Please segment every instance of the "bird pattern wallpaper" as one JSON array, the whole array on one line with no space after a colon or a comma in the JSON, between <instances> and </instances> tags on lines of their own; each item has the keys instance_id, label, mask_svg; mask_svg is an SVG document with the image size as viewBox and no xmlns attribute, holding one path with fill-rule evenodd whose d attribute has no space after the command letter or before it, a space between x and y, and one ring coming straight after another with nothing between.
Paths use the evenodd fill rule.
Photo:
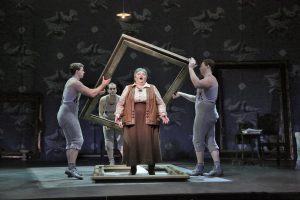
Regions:
<instances>
[{"instance_id":1,"label":"bird pattern wallpaper","mask_svg":"<svg viewBox=\"0 0 300 200\"><path fill-rule=\"evenodd\" d=\"M199 64L203 58L213 58L217 63L270 62L287 62L287 77L284 83L288 86L291 132L300 131L300 35L300 2L296 0L285 1L277 0L229 0L225 1L217 0L145 0L141 1L127 0L103 0L2 0L0 6L0 89L2 94L42 94L42 102L41 159L52 161L65 160L65 140L61 129L58 125L56 117L61 101L64 85L70 76L67 68L71 62L80 62L84 64L86 73L82 82L89 87L94 87L121 35L126 34L186 57L195 57ZM235 143L234 136L237 132L239 122L248 122L256 127L258 113L280 113L281 103L279 99L283 78L278 69L264 69L263 65L254 69L224 69L218 77L222 92L222 102L217 105L223 120L224 132L216 131L218 141L222 151L235 151L241 147ZM175 99L170 102L167 108L170 124L161 126L161 148L164 161L194 158L192 135L194 115L194 104L182 99ZM34 137L31 131L36 124L32 121L35 116L34 107L25 102L15 103L0 101L0 151L18 151L25 148L31 150ZM119 95L126 84L134 82L132 76L135 68L144 66L149 72L149 83L154 83L163 95L177 75L179 69L165 62L157 60L139 52L128 51L122 59L112 81L117 83ZM81 154L100 154L104 149L102 126L85 120L80 120L85 142ZM195 90L188 77L180 91L195 95ZM121 19L115 15L124 10L132 15L127 19ZM87 98L82 96L80 103L81 110ZM286 134L278 127L284 141Z\"/></svg>"}]
</instances>

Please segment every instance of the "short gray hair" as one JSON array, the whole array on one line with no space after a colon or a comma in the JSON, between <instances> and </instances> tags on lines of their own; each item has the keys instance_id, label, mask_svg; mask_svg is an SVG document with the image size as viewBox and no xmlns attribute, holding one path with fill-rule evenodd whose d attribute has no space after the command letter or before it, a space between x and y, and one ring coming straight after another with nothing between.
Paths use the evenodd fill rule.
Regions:
<instances>
[{"instance_id":1,"label":"short gray hair","mask_svg":"<svg viewBox=\"0 0 300 200\"><path fill-rule=\"evenodd\" d=\"M147 77L148 77L148 74L146 69L144 68L137 68L134 72L134 77L138 72L142 72L140 71L144 72Z\"/></svg>"}]
</instances>

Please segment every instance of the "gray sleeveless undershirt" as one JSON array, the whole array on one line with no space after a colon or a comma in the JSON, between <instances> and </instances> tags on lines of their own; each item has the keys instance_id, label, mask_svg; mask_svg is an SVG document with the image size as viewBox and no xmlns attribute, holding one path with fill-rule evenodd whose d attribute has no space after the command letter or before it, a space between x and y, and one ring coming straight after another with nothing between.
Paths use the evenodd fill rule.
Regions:
<instances>
[{"instance_id":1,"label":"gray sleeveless undershirt","mask_svg":"<svg viewBox=\"0 0 300 200\"><path fill-rule=\"evenodd\" d=\"M70 85L73 81L77 81L81 83L82 84L81 82L76 79L76 78L73 77L69 79L65 85L65 87L63 93L62 102L64 103L68 103L72 102L77 103L79 102L79 99L81 95L82 94L75 89L75 88L70 86Z\"/></svg>"},{"instance_id":2,"label":"gray sleeveless undershirt","mask_svg":"<svg viewBox=\"0 0 300 200\"><path fill-rule=\"evenodd\" d=\"M82 146L84 140L83 139L82 132L78 118L79 102L79 100L81 93L78 92L71 84L77 81L81 84L83 84L82 83L73 77L69 79L65 85L62 99L62 103L59 110L57 114L57 118L58 122L64 133L66 140L66 149L75 149L80 150Z\"/></svg>"},{"instance_id":3,"label":"gray sleeveless undershirt","mask_svg":"<svg viewBox=\"0 0 300 200\"><path fill-rule=\"evenodd\" d=\"M195 104L195 116L193 128L193 141L194 147L196 152L204 151L206 145L210 152L219 149L218 145L216 144L215 137L215 130L214 126L219 116L217 112L215 103L217 99L218 93L218 85L217 83L211 87L207 89L197 89L197 92Z\"/></svg>"},{"instance_id":4,"label":"gray sleeveless undershirt","mask_svg":"<svg viewBox=\"0 0 300 200\"><path fill-rule=\"evenodd\" d=\"M105 96L105 103L103 116L108 119L113 120L114 120L115 116L114 115L116 108L117 102L119 101L120 97L119 95L116 95L116 102L114 104L110 104L109 101L109 95Z\"/></svg>"},{"instance_id":5,"label":"gray sleeveless undershirt","mask_svg":"<svg viewBox=\"0 0 300 200\"><path fill-rule=\"evenodd\" d=\"M196 96L200 102L208 102L215 103L217 99L218 95L218 86L217 84L207 89L197 89L197 94Z\"/></svg>"}]
</instances>

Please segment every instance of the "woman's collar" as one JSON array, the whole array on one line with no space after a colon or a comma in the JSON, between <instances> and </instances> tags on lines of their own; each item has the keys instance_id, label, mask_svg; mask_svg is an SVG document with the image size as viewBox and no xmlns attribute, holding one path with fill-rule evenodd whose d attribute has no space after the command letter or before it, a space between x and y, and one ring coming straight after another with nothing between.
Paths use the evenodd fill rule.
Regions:
<instances>
[{"instance_id":1,"label":"woman's collar","mask_svg":"<svg viewBox=\"0 0 300 200\"><path fill-rule=\"evenodd\" d=\"M149 87L151 87L149 86L151 85L146 82L142 87L142 88ZM138 85L135 83L134 82L133 87Z\"/></svg>"}]
</instances>

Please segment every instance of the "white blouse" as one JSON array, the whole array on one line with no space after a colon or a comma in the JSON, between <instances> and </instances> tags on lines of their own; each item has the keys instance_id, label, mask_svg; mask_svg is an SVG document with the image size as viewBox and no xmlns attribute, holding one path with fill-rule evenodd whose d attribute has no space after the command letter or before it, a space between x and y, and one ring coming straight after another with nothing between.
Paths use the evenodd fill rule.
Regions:
<instances>
[{"instance_id":1,"label":"white blouse","mask_svg":"<svg viewBox=\"0 0 300 200\"><path fill-rule=\"evenodd\" d=\"M137 88L135 83L134 82L133 86L135 90L134 94L134 102L146 102L147 98L147 92L146 88L150 88L150 84L146 83L141 89ZM159 92L155 86L153 84L154 91L156 98L157 105L158 107L158 111L160 116L165 115L167 115L166 108L166 106ZM118 103L116 107L116 110L115 115L116 115L120 116L123 112L124 108L125 99L129 91L129 86L126 86L122 93Z\"/></svg>"}]
</instances>

